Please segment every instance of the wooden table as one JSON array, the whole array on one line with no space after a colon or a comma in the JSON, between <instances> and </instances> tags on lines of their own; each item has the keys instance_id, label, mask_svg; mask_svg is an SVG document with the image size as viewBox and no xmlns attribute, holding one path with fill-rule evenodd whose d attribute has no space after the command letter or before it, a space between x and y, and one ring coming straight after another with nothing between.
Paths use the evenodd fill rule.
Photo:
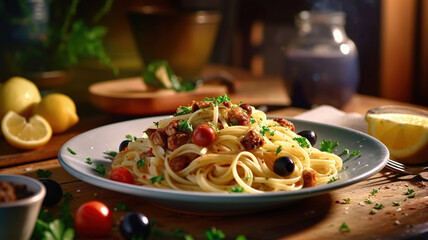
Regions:
<instances>
[{"instance_id":1,"label":"wooden table","mask_svg":"<svg viewBox=\"0 0 428 240\"><path fill-rule=\"evenodd\" d=\"M181 214L159 208L147 203L144 199L103 189L86 183L75 178L66 172L60 165L56 157L57 152L63 143L72 137L89 129L109 123L131 119L138 116L120 116L103 113L92 108L88 105L84 106L78 105L81 112L81 120L78 125L61 135L55 135L47 145L39 149L25 152L11 148L5 143L4 139L0 139L0 174L21 174L37 178L37 169L50 170L52 174L51 178L59 182L65 192L70 192L73 196L70 202L70 211L73 215L77 208L83 203L90 200L100 200L112 209L116 228L120 219L126 212L117 209L118 203L123 203L131 209L139 211L147 215L150 220L156 220L159 229L165 232L171 233L178 228L191 235L196 239L204 239L203 231L213 227L222 230L228 239L234 239L239 235L244 235L249 239L406 239L418 236L428 238L428 190L425 183L419 176L405 175L394 173L385 169L369 178L356 184L321 195L305 199L288 206L270 211L234 216L201 216ZM370 108L385 105L410 105L383 99L360 95L356 95L341 109L347 112L357 112L363 114ZM274 107L275 111L267 112L271 114L292 117L306 110L288 107L280 108L281 104L268 104ZM256 79L246 72L217 66L207 71L224 70L236 75L239 81L247 79ZM369 214L374 204L363 203L368 196L374 201L382 203L385 207L374 215ZM416 198L406 198L405 192L410 188L416 191ZM113 231L108 239L121 239L119 231ZM350 232L342 232L338 229L345 222L350 228ZM260 99L260 105L266 104L263 100L264 95L261 90ZM393 206L393 202L401 202L401 206ZM374 188L379 192L374 195L370 195ZM347 198L351 199L349 203L343 202ZM259 78L261 86L264 79ZM281 81L278 77L272 81ZM54 210L59 206L55 206L50 208Z\"/></svg>"}]
</instances>

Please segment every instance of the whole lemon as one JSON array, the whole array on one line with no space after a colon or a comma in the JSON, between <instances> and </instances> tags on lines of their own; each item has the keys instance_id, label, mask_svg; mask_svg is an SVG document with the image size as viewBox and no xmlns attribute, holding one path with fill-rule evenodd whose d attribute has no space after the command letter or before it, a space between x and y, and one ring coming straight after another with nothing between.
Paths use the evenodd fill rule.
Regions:
<instances>
[{"instance_id":1,"label":"whole lemon","mask_svg":"<svg viewBox=\"0 0 428 240\"><path fill-rule=\"evenodd\" d=\"M12 77L5 82L0 88L0 119L9 111L13 111L25 117L29 117L31 115L33 108L36 104L40 102L41 98L40 92L35 84L29 80L21 77Z\"/></svg>"},{"instance_id":2,"label":"whole lemon","mask_svg":"<svg viewBox=\"0 0 428 240\"><path fill-rule=\"evenodd\" d=\"M64 94L58 93L52 93L43 97L42 99L34 108L33 114L37 114L45 118L51 126L53 133L61 133L67 130L78 122L79 118L76 112L76 108L75 104L71 98Z\"/></svg>"}]
</instances>

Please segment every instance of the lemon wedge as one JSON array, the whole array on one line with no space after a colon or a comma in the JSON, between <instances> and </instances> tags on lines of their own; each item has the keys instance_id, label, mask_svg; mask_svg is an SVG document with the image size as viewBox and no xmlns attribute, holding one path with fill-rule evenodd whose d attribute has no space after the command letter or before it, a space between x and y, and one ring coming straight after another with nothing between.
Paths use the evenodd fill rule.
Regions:
<instances>
[{"instance_id":1,"label":"lemon wedge","mask_svg":"<svg viewBox=\"0 0 428 240\"><path fill-rule=\"evenodd\" d=\"M390 152L391 158L404 163L411 164L417 164L425 162L428 155L428 118L423 116L401 113L383 113L379 114L366 114L366 120L368 124L368 133L376 138L386 145Z\"/></svg>"},{"instance_id":2,"label":"lemon wedge","mask_svg":"<svg viewBox=\"0 0 428 240\"><path fill-rule=\"evenodd\" d=\"M26 118L18 114L13 111L9 111L3 118L1 124L1 129L4 136L7 142L11 145L17 148L24 149L34 149L44 145L49 141L52 135L52 130L48 122L42 117L38 115L34 115L27 120Z\"/></svg>"}]
</instances>

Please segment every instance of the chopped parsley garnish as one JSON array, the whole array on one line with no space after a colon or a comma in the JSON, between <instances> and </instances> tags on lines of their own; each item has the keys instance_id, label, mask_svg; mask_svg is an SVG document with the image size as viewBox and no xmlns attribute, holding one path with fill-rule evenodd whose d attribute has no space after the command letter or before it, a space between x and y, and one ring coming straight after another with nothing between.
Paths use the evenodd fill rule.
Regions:
<instances>
[{"instance_id":1,"label":"chopped parsley garnish","mask_svg":"<svg viewBox=\"0 0 428 240\"><path fill-rule=\"evenodd\" d=\"M77 153L71 149L72 148L67 147L67 151L69 152L73 155L77 155Z\"/></svg>"},{"instance_id":2,"label":"chopped parsley garnish","mask_svg":"<svg viewBox=\"0 0 428 240\"><path fill-rule=\"evenodd\" d=\"M414 198L416 196L416 192L412 189L407 189L406 193L404 194L407 195L407 198Z\"/></svg>"},{"instance_id":3,"label":"chopped parsley garnish","mask_svg":"<svg viewBox=\"0 0 428 240\"><path fill-rule=\"evenodd\" d=\"M377 213L377 210L373 208L370 212L370 215L373 215Z\"/></svg>"},{"instance_id":4,"label":"chopped parsley garnish","mask_svg":"<svg viewBox=\"0 0 428 240\"><path fill-rule=\"evenodd\" d=\"M141 159L137 161L137 168L143 167L145 164L146 158L144 157L142 158Z\"/></svg>"},{"instance_id":5,"label":"chopped parsley garnish","mask_svg":"<svg viewBox=\"0 0 428 240\"><path fill-rule=\"evenodd\" d=\"M187 120L180 120L178 123L178 127L180 132L193 132L193 127L189 121Z\"/></svg>"},{"instance_id":6,"label":"chopped parsley garnish","mask_svg":"<svg viewBox=\"0 0 428 240\"><path fill-rule=\"evenodd\" d=\"M206 101L211 101L215 104L220 104L225 102L229 102L231 101L230 97L228 97L225 93L224 95L217 97L209 98L207 97L203 100Z\"/></svg>"},{"instance_id":7,"label":"chopped parsley garnish","mask_svg":"<svg viewBox=\"0 0 428 240\"><path fill-rule=\"evenodd\" d=\"M355 156L360 155L360 150L354 150L350 153L349 157L351 157Z\"/></svg>"},{"instance_id":8,"label":"chopped parsley garnish","mask_svg":"<svg viewBox=\"0 0 428 240\"><path fill-rule=\"evenodd\" d=\"M205 231L204 234L207 240L221 240L225 239L225 235L221 230L217 230L215 227L211 227L211 228Z\"/></svg>"},{"instance_id":9,"label":"chopped parsley garnish","mask_svg":"<svg viewBox=\"0 0 428 240\"><path fill-rule=\"evenodd\" d=\"M87 157L86 159L86 163L90 165L93 163L90 157Z\"/></svg>"},{"instance_id":10,"label":"chopped parsley garnish","mask_svg":"<svg viewBox=\"0 0 428 240\"><path fill-rule=\"evenodd\" d=\"M320 151L322 151L332 153L334 148L340 145L339 144L337 141L327 140L326 141L325 139L321 141L320 146Z\"/></svg>"},{"instance_id":11,"label":"chopped parsley garnish","mask_svg":"<svg viewBox=\"0 0 428 240\"><path fill-rule=\"evenodd\" d=\"M379 210L385 207L384 206L382 203L376 202L374 207L373 208L377 210Z\"/></svg>"},{"instance_id":12,"label":"chopped parsley garnish","mask_svg":"<svg viewBox=\"0 0 428 240\"><path fill-rule=\"evenodd\" d=\"M378 193L378 190L375 189L374 188L370 194L372 195L376 195L374 194Z\"/></svg>"},{"instance_id":13,"label":"chopped parsley garnish","mask_svg":"<svg viewBox=\"0 0 428 240\"><path fill-rule=\"evenodd\" d=\"M373 202L369 197L365 197L367 198L363 201L368 204L372 204Z\"/></svg>"},{"instance_id":14,"label":"chopped parsley garnish","mask_svg":"<svg viewBox=\"0 0 428 240\"><path fill-rule=\"evenodd\" d=\"M151 183L158 183L159 181L159 183L163 180L164 180L163 176L162 175L158 175L160 176L157 176L150 178Z\"/></svg>"},{"instance_id":15,"label":"chopped parsley garnish","mask_svg":"<svg viewBox=\"0 0 428 240\"><path fill-rule=\"evenodd\" d=\"M300 147L304 148L305 147L309 148L311 146L308 143L306 138L304 137L294 137L293 140L297 142L300 146Z\"/></svg>"},{"instance_id":16,"label":"chopped parsley garnish","mask_svg":"<svg viewBox=\"0 0 428 240\"><path fill-rule=\"evenodd\" d=\"M127 139L132 142L132 141L136 141L137 139L137 137L135 136L129 135L129 134L125 136L126 138Z\"/></svg>"},{"instance_id":17,"label":"chopped parsley garnish","mask_svg":"<svg viewBox=\"0 0 428 240\"><path fill-rule=\"evenodd\" d=\"M159 129L159 122L153 122L157 129L158 127Z\"/></svg>"},{"instance_id":18,"label":"chopped parsley garnish","mask_svg":"<svg viewBox=\"0 0 428 240\"><path fill-rule=\"evenodd\" d=\"M401 202L393 202L393 204L392 202L393 206L400 206L401 204Z\"/></svg>"},{"instance_id":19,"label":"chopped parsley garnish","mask_svg":"<svg viewBox=\"0 0 428 240\"><path fill-rule=\"evenodd\" d=\"M124 203L118 203L116 208L119 210L124 211L128 211L131 209Z\"/></svg>"},{"instance_id":20,"label":"chopped parsley garnish","mask_svg":"<svg viewBox=\"0 0 428 240\"><path fill-rule=\"evenodd\" d=\"M174 116L178 116L188 114L192 112L192 107L188 106L190 107L185 106L180 106L177 110L175 115L174 113Z\"/></svg>"},{"instance_id":21,"label":"chopped parsley garnish","mask_svg":"<svg viewBox=\"0 0 428 240\"><path fill-rule=\"evenodd\" d=\"M95 169L93 170L103 176L105 176L105 173L106 171L103 164L99 163L98 163Z\"/></svg>"},{"instance_id":22,"label":"chopped parsley garnish","mask_svg":"<svg viewBox=\"0 0 428 240\"><path fill-rule=\"evenodd\" d=\"M349 204L351 200L349 199L351 198L347 198L343 199L343 200L345 204Z\"/></svg>"},{"instance_id":23,"label":"chopped parsley garnish","mask_svg":"<svg viewBox=\"0 0 428 240\"><path fill-rule=\"evenodd\" d=\"M276 154L274 155L278 155L282 150L282 145L279 145L276 151Z\"/></svg>"},{"instance_id":24,"label":"chopped parsley garnish","mask_svg":"<svg viewBox=\"0 0 428 240\"><path fill-rule=\"evenodd\" d=\"M343 152L338 155L339 156L348 155L350 153L349 149L345 149L342 151Z\"/></svg>"},{"instance_id":25,"label":"chopped parsley garnish","mask_svg":"<svg viewBox=\"0 0 428 240\"><path fill-rule=\"evenodd\" d=\"M333 177L326 183L330 184L328 183L332 183L336 181L340 180L340 177L334 178L336 177Z\"/></svg>"},{"instance_id":26,"label":"chopped parsley garnish","mask_svg":"<svg viewBox=\"0 0 428 240\"><path fill-rule=\"evenodd\" d=\"M51 176L52 174L52 172L48 170L38 169L37 173L36 173L39 178L47 178Z\"/></svg>"},{"instance_id":27,"label":"chopped parsley garnish","mask_svg":"<svg viewBox=\"0 0 428 240\"><path fill-rule=\"evenodd\" d=\"M118 154L117 153L116 151L105 151L104 154L114 157Z\"/></svg>"},{"instance_id":28,"label":"chopped parsley garnish","mask_svg":"<svg viewBox=\"0 0 428 240\"><path fill-rule=\"evenodd\" d=\"M236 185L232 187L229 191L229 192L234 193L240 193L244 192L244 188L243 187L239 185Z\"/></svg>"},{"instance_id":29,"label":"chopped parsley garnish","mask_svg":"<svg viewBox=\"0 0 428 240\"><path fill-rule=\"evenodd\" d=\"M341 232L350 232L350 229L348 225L344 222L340 225L339 230Z\"/></svg>"},{"instance_id":30,"label":"chopped parsley garnish","mask_svg":"<svg viewBox=\"0 0 428 240\"><path fill-rule=\"evenodd\" d=\"M261 135L264 136L265 136L266 133L270 133L271 131L268 126L263 126L261 130L260 131Z\"/></svg>"},{"instance_id":31,"label":"chopped parsley garnish","mask_svg":"<svg viewBox=\"0 0 428 240\"><path fill-rule=\"evenodd\" d=\"M251 123L256 123L256 119L255 121L254 117L251 116L250 119Z\"/></svg>"},{"instance_id":32,"label":"chopped parsley garnish","mask_svg":"<svg viewBox=\"0 0 428 240\"><path fill-rule=\"evenodd\" d=\"M73 197L71 193L67 192L66 191L63 195L64 200L68 201L72 199L72 197Z\"/></svg>"}]
</instances>

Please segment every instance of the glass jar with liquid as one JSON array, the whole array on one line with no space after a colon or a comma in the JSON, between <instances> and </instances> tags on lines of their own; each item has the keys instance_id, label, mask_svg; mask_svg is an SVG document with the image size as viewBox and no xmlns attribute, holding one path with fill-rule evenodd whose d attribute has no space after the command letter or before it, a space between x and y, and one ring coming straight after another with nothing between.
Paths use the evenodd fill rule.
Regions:
<instances>
[{"instance_id":1,"label":"glass jar with liquid","mask_svg":"<svg viewBox=\"0 0 428 240\"><path fill-rule=\"evenodd\" d=\"M296 16L296 25L298 29L298 36L285 48L284 77L289 94L292 100L292 105L297 107L310 108L316 105L328 104L337 107L343 106L352 96L357 90L359 82L359 64L357 48L352 40L348 38L344 28L345 24L345 13L341 12L325 12L303 11Z\"/></svg>"}]
</instances>

